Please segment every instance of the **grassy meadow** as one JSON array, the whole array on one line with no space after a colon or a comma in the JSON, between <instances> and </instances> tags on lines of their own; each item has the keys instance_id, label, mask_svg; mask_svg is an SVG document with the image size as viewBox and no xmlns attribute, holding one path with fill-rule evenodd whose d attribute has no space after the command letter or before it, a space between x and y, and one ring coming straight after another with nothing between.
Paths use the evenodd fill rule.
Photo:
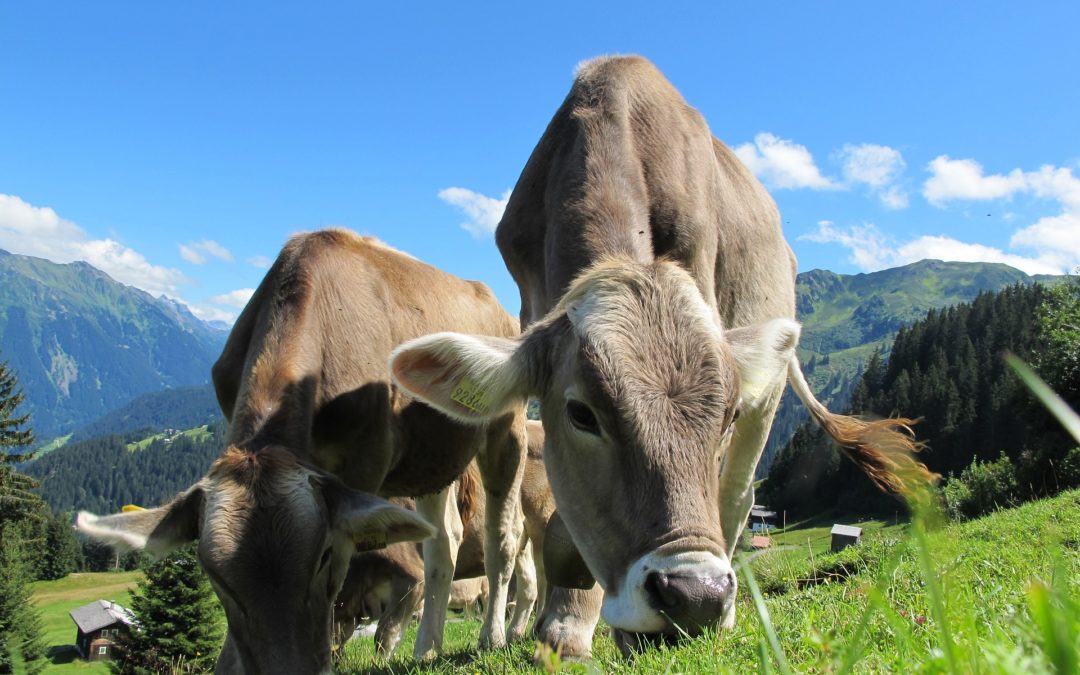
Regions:
<instances>
[{"instance_id":1,"label":"grassy meadow","mask_svg":"<svg viewBox=\"0 0 1080 675\"><path fill-rule=\"evenodd\" d=\"M864 530L863 543L835 554L829 552L829 528L834 521L856 524L838 514L827 514L774 533L772 550L741 555L737 627L723 634L710 633L672 647L656 647L627 660L621 657L602 624L596 634L593 659L584 663L561 663L556 654L543 654L540 666L534 665L535 643L521 642L505 650L476 652L479 622L451 618L447 625L444 655L433 663L415 664L410 658L415 625L391 661L378 660L370 636L349 642L337 663L338 673L486 673L554 671L575 673L819 672L1044 673L1080 671L1080 493L1074 491L962 524L930 525L875 521L858 523ZM139 572L72 575L60 581L34 583L34 602L42 610L51 659L46 672L107 673L107 665L77 661L64 646L73 644L76 629L67 612L96 598L126 603Z\"/></svg>"},{"instance_id":2,"label":"grassy meadow","mask_svg":"<svg viewBox=\"0 0 1080 675\"><path fill-rule=\"evenodd\" d=\"M141 576L141 572L110 572L106 573L75 573L59 580L32 583L33 602L40 609L43 620L43 638L48 650L48 663L44 673L109 673L107 662L87 662L77 658L74 644L77 633L76 625L68 614L71 610L96 600L111 600L129 608L130 591Z\"/></svg>"},{"instance_id":3,"label":"grassy meadow","mask_svg":"<svg viewBox=\"0 0 1080 675\"><path fill-rule=\"evenodd\" d=\"M541 662L547 671L602 673L809 672L1044 673L1080 671L1080 491L1073 491L966 523L943 525L864 523L863 544L836 554L828 553L826 518L797 525L774 537L774 549L742 557L737 628L721 635L710 633L674 646L653 648L628 661L622 658L601 624L595 640L593 659L585 663L562 663L550 653ZM477 653L478 622L449 622L443 657L430 664L414 664L410 657L415 625L391 661L377 660L371 637L350 641L337 665L340 673L456 673L536 671L533 643L520 643L506 650Z\"/></svg>"}]
</instances>

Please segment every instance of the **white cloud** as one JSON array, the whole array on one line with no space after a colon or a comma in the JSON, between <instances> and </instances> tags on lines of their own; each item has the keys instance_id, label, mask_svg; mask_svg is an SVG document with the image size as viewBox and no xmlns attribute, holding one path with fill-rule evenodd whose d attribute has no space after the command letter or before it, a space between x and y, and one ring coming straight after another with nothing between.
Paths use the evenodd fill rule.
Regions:
<instances>
[{"instance_id":1,"label":"white cloud","mask_svg":"<svg viewBox=\"0 0 1080 675\"><path fill-rule=\"evenodd\" d=\"M253 294L255 289L249 288L242 288L223 294L214 296L209 299L211 303L238 308L243 308L248 302Z\"/></svg>"},{"instance_id":2,"label":"white cloud","mask_svg":"<svg viewBox=\"0 0 1080 675\"><path fill-rule=\"evenodd\" d=\"M236 320L237 313L209 305L202 304L198 305L189 303L188 307L195 316L204 321L219 321L231 324Z\"/></svg>"},{"instance_id":3,"label":"white cloud","mask_svg":"<svg viewBox=\"0 0 1080 675\"><path fill-rule=\"evenodd\" d=\"M907 208L908 198L902 187L896 184L906 165L900 152L890 147L873 144L864 144L857 146L847 144L837 153L837 157L842 164L843 175L848 183L861 183L867 185L886 207L893 209Z\"/></svg>"},{"instance_id":4,"label":"white cloud","mask_svg":"<svg viewBox=\"0 0 1080 675\"><path fill-rule=\"evenodd\" d=\"M945 155L941 155L930 162L927 168L932 175L923 186L923 195L932 205L941 206L946 202L954 200L986 200L1011 197L1014 193L1025 189L1026 182L1023 172L1018 169L1007 175L984 175L982 166L972 159L953 160Z\"/></svg>"},{"instance_id":5,"label":"white cloud","mask_svg":"<svg viewBox=\"0 0 1080 675\"><path fill-rule=\"evenodd\" d=\"M888 244L885 236L874 224L856 225L845 231L835 227L831 221L823 220L818 222L818 229L815 233L802 235L798 239L822 243L838 243L851 251L850 261L863 271L876 271L890 266L890 261L895 254Z\"/></svg>"},{"instance_id":6,"label":"white cloud","mask_svg":"<svg viewBox=\"0 0 1080 675\"><path fill-rule=\"evenodd\" d=\"M462 210L469 216L470 222L461 223L461 227L479 239L493 234L501 218L509 199L510 190L505 191L499 200L465 188L451 187L442 190L438 193L438 197L445 202Z\"/></svg>"},{"instance_id":7,"label":"white cloud","mask_svg":"<svg viewBox=\"0 0 1080 675\"><path fill-rule=\"evenodd\" d=\"M772 188L783 189L809 188L819 190L841 188L838 184L822 175L809 151L806 147L767 132L763 132L756 135L753 143L746 143L735 148L734 152L755 175Z\"/></svg>"},{"instance_id":8,"label":"white cloud","mask_svg":"<svg viewBox=\"0 0 1080 675\"><path fill-rule=\"evenodd\" d=\"M264 269L269 269L273 261L267 256L258 255L249 258L245 261L249 264L257 268Z\"/></svg>"},{"instance_id":9,"label":"white cloud","mask_svg":"<svg viewBox=\"0 0 1080 675\"><path fill-rule=\"evenodd\" d=\"M963 242L948 236L923 236L901 245L897 245L873 224L856 225L845 230L834 227L827 221L819 221L817 232L800 236L799 239L823 243L838 243L851 251L849 260L861 270L869 272L911 263L928 258L951 261L1004 263L1030 274L1060 274L1068 269L1055 254L1041 254L1034 257L1029 257L1008 253L996 248L975 243Z\"/></svg>"},{"instance_id":10,"label":"white cloud","mask_svg":"<svg viewBox=\"0 0 1080 675\"><path fill-rule=\"evenodd\" d=\"M13 253L40 257L59 263L67 263L82 260L105 272L118 281L144 290L155 296L163 294L177 298L179 286L190 284L191 280L178 270L150 264L142 255L112 239L91 239L83 229L73 222L62 218L51 208L34 206L13 195L0 194L0 247Z\"/></svg>"},{"instance_id":11,"label":"white cloud","mask_svg":"<svg viewBox=\"0 0 1080 675\"><path fill-rule=\"evenodd\" d=\"M942 154L927 165L931 175L924 185L923 195L933 204L940 206L954 200L981 201L1000 199L1011 199L1020 194L1059 203L1060 213L1041 218L1033 224L1016 231L1009 241L1010 248L1031 250L1034 254L1033 259L1053 273L1067 272L1080 264L1080 179L1073 175L1072 169L1046 165L1035 171L1026 172L1015 168L1007 174L986 175L981 165L973 159L954 160ZM1011 222L1016 217L1008 217L1005 222Z\"/></svg>"},{"instance_id":12,"label":"white cloud","mask_svg":"<svg viewBox=\"0 0 1080 675\"><path fill-rule=\"evenodd\" d=\"M201 265L207 262L207 255L214 257L227 262L231 262L233 258L230 251L215 241L207 239L200 242L192 242L178 245L181 257L185 260L196 265Z\"/></svg>"}]
</instances>

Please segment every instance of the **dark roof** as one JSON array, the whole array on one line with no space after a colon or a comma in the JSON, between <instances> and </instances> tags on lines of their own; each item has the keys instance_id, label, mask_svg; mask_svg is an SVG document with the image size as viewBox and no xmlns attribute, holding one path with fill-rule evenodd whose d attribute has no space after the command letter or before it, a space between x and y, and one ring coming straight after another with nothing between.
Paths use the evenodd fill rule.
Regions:
<instances>
[{"instance_id":1,"label":"dark roof","mask_svg":"<svg viewBox=\"0 0 1080 675\"><path fill-rule=\"evenodd\" d=\"M858 527L838 524L834 524L830 533L834 535L838 534L857 538L861 536L862 529Z\"/></svg>"},{"instance_id":2,"label":"dark roof","mask_svg":"<svg viewBox=\"0 0 1080 675\"><path fill-rule=\"evenodd\" d=\"M130 610L108 600L99 600L73 610L69 613L71 617L83 633L90 633L117 623L128 625L132 624L134 617Z\"/></svg>"}]
</instances>

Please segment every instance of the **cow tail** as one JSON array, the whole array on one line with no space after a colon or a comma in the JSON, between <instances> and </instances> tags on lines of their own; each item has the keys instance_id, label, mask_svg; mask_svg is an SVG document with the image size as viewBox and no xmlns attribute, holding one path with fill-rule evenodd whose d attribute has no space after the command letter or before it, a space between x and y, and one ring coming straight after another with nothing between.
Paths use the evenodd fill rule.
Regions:
<instances>
[{"instance_id":1,"label":"cow tail","mask_svg":"<svg viewBox=\"0 0 1080 675\"><path fill-rule=\"evenodd\" d=\"M938 474L930 472L924 464L916 460L914 455L924 448L925 444L915 439L912 427L916 420L901 417L876 420L864 420L857 417L832 413L816 399L803 374L797 359L793 357L788 364L789 381L794 391L808 409L813 419L837 444L849 459L861 468L880 489L893 492L912 500L920 501L926 496L926 488L939 478Z\"/></svg>"}]
</instances>

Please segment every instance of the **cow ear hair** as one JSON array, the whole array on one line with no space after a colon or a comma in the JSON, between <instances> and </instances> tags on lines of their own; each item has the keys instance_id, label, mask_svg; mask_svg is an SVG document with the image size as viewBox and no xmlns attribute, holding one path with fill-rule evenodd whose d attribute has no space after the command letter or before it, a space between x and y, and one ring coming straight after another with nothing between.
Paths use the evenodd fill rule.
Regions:
<instances>
[{"instance_id":1,"label":"cow ear hair","mask_svg":"<svg viewBox=\"0 0 1080 675\"><path fill-rule=\"evenodd\" d=\"M395 383L405 391L458 421L474 424L482 423L524 405L527 395L525 379L513 357L520 344L520 340L444 332L421 337L402 344L390 356L390 370Z\"/></svg>"},{"instance_id":2,"label":"cow ear hair","mask_svg":"<svg viewBox=\"0 0 1080 675\"><path fill-rule=\"evenodd\" d=\"M351 489L333 480L324 484L324 496L331 514L333 529L352 540L358 552L379 549L398 542L425 540L435 534L435 528L416 512L398 506L386 500L361 491Z\"/></svg>"},{"instance_id":3,"label":"cow ear hair","mask_svg":"<svg viewBox=\"0 0 1080 675\"><path fill-rule=\"evenodd\" d=\"M743 404L752 407L782 379L789 363L794 357L801 330L797 322L787 319L776 319L763 323L724 331L724 336L729 343L736 359L740 374L740 395Z\"/></svg>"},{"instance_id":4,"label":"cow ear hair","mask_svg":"<svg viewBox=\"0 0 1080 675\"><path fill-rule=\"evenodd\" d=\"M79 512L76 519L76 528L90 537L109 544L121 551L142 550L159 559L174 550L195 540L198 536L204 492L201 485L197 484L175 498L171 503L152 509L133 509L117 514L100 516L84 511Z\"/></svg>"}]
</instances>

